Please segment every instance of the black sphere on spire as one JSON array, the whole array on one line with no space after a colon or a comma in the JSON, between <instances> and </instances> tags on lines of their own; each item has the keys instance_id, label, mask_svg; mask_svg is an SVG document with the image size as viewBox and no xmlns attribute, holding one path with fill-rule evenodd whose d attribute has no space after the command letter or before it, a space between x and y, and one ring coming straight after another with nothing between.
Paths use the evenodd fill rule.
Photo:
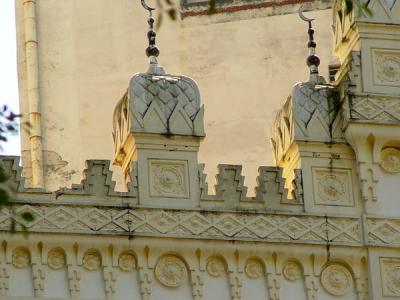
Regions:
<instances>
[{"instance_id":1,"label":"black sphere on spire","mask_svg":"<svg viewBox=\"0 0 400 300\"><path fill-rule=\"evenodd\" d=\"M318 67L320 64L320 58L316 55L311 55L307 57L307 64L309 67L313 65Z\"/></svg>"},{"instance_id":2,"label":"black sphere on spire","mask_svg":"<svg viewBox=\"0 0 400 300\"><path fill-rule=\"evenodd\" d=\"M147 34L149 45L146 49L146 54L148 57L152 56L156 57L158 56L160 52L157 46L156 45L156 34L153 29L154 22L154 18L150 15L149 19L148 17L149 30Z\"/></svg>"},{"instance_id":3,"label":"black sphere on spire","mask_svg":"<svg viewBox=\"0 0 400 300\"><path fill-rule=\"evenodd\" d=\"M153 56L158 57L158 56L160 52L157 46L155 45L149 45L146 49L146 54L148 57Z\"/></svg>"}]
</instances>

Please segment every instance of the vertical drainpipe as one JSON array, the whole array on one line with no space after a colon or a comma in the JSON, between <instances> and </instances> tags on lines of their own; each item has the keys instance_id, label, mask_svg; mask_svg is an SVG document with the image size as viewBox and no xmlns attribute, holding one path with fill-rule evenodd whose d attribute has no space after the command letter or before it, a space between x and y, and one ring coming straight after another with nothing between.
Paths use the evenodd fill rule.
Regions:
<instances>
[{"instance_id":1,"label":"vertical drainpipe","mask_svg":"<svg viewBox=\"0 0 400 300\"><path fill-rule=\"evenodd\" d=\"M40 99L39 94L39 76L38 53L38 47L36 19L36 0L23 0L24 25L25 35L25 47L27 82L27 94L29 111L28 114L30 125L30 131L29 135L30 143L30 149L32 172L32 187L44 187L43 164L42 138L41 127Z\"/></svg>"}]
</instances>

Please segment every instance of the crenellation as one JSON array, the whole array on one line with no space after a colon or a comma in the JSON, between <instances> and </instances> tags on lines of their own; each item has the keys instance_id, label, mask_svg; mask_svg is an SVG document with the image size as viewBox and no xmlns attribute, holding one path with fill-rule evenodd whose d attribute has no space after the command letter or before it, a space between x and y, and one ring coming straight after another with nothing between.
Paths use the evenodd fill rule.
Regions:
<instances>
[{"instance_id":1,"label":"crenellation","mask_svg":"<svg viewBox=\"0 0 400 300\"><path fill-rule=\"evenodd\" d=\"M272 203L280 203L283 199L287 199L287 189L285 189L285 180L282 175L283 170L278 167L267 167L263 166L258 169L259 174L257 178L257 187L255 188L256 198L264 201L268 201Z\"/></svg>"},{"instance_id":2,"label":"crenellation","mask_svg":"<svg viewBox=\"0 0 400 300\"><path fill-rule=\"evenodd\" d=\"M294 179L292 184L293 186L292 191L292 195L291 199L293 199L294 200L287 202L290 204L303 204L303 187L302 174L302 170L298 169L297 169L293 171L295 172Z\"/></svg>"},{"instance_id":3,"label":"crenellation","mask_svg":"<svg viewBox=\"0 0 400 300\"><path fill-rule=\"evenodd\" d=\"M7 183L10 189L11 187L11 192L17 192L24 193L22 192L31 193L36 193L44 192L44 190L40 188L25 188L25 179L22 175L22 168L20 165L20 156L6 156L0 155L0 162L2 165L6 174L10 177Z\"/></svg>"},{"instance_id":4,"label":"crenellation","mask_svg":"<svg viewBox=\"0 0 400 300\"><path fill-rule=\"evenodd\" d=\"M292 199L288 201L288 191L284 186L285 180L282 176L282 170L275 167L260 167L257 179L258 183L255 189L255 197L251 197L247 196L247 188L244 184L244 176L241 175L242 166L236 165L218 165L219 172L216 176L215 194L208 194L208 184L206 180L206 174L203 173L204 168L204 164L198 164L199 173L198 182L199 189L198 193L200 201L192 207L210 207L211 202L221 208L266 209L270 208L276 210L287 210L286 204L293 204L297 205L302 203L302 183L300 170L294 170L295 175L293 180ZM112 179L112 171L109 169L110 161L104 160L88 160L86 163L87 166L83 172L83 178L80 184L73 184L70 189L63 187L52 193L48 193L38 189L33 190L37 193L35 198L39 203L50 199L58 201L60 203L69 203L74 202L84 196L92 200L85 200L86 203L97 203L105 204L111 201L118 203L129 203L129 205L138 205L139 184L138 177L138 173L139 167L137 162L132 162L127 183L128 192L120 192L115 190L115 183ZM25 193L33 189L23 189L16 194L23 202ZM8 156L1 159L10 163L18 161L17 156L12 160L8 160ZM17 171L21 174L21 167ZM20 181L23 181L23 177L21 177Z\"/></svg>"},{"instance_id":5,"label":"crenellation","mask_svg":"<svg viewBox=\"0 0 400 300\"><path fill-rule=\"evenodd\" d=\"M217 199L224 200L225 207L230 208L235 207L241 200L245 200L247 197L247 188L244 184L244 176L241 175L242 169L242 165L233 165L219 164L218 167L218 172L216 176L215 195Z\"/></svg>"},{"instance_id":6,"label":"crenellation","mask_svg":"<svg viewBox=\"0 0 400 300\"><path fill-rule=\"evenodd\" d=\"M66 188L61 188L60 191L62 194L79 195L87 195L94 196L98 198L104 198L116 196L123 197L133 197L134 193L132 191L126 192L115 192L115 181L112 180L112 172L110 169L110 160L87 160L86 163L86 167L83 172L83 178L80 184L73 184L70 189Z\"/></svg>"},{"instance_id":7,"label":"crenellation","mask_svg":"<svg viewBox=\"0 0 400 300\"><path fill-rule=\"evenodd\" d=\"M206 164L199 164L198 166L199 182L200 196L200 200L207 200L210 198L208 192L208 184L206 180L207 174L204 173L205 165Z\"/></svg>"}]
</instances>

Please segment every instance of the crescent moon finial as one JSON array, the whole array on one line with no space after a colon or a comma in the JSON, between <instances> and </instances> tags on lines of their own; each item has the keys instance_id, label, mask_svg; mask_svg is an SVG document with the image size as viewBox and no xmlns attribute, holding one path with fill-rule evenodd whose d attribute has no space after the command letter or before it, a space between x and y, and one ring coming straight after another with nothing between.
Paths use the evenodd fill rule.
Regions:
<instances>
[{"instance_id":1,"label":"crescent moon finial","mask_svg":"<svg viewBox=\"0 0 400 300\"><path fill-rule=\"evenodd\" d=\"M315 18L310 19L312 18L307 18L303 13L305 8L303 4L300 8L298 13L300 18L304 21L310 23L315 20L313 19Z\"/></svg>"},{"instance_id":2,"label":"crescent moon finial","mask_svg":"<svg viewBox=\"0 0 400 300\"><path fill-rule=\"evenodd\" d=\"M141 4L143 7L144 8L148 11L149 11L149 12L151 16L152 11L156 9L155 8L149 7L145 2L145 0L141 0Z\"/></svg>"},{"instance_id":3,"label":"crescent moon finial","mask_svg":"<svg viewBox=\"0 0 400 300\"><path fill-rule=\"evenodd\" d=\"M147 34L149 44L147 48L146 49L146 55L149 57L153 57L154 60L157 56L158 56L160 51L156 45L156 34L153 29L155 20L154 19L152 15L152 11L156 9L152 7L151 7L146 4L145 0L141 0L141 4L145 10L149 11L149 16L147 22L149 26L149 30Z\"/></svg>"}]
</instances>

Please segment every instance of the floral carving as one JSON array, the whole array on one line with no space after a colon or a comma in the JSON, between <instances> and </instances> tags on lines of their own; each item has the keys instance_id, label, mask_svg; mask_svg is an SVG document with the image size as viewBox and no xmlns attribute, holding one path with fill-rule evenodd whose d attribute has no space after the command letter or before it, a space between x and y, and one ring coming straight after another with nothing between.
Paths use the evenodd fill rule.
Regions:
<instances>
[{"instance_id":1,"label":"floral carving","mask_svg":"<svg viewBox=\"0 0 400 300\"><path fill-rule=\"evenodd\" d=\"M13 251L12 258L12 264L17 268L24 268L29 266L30 264L30 254L28 250L24 248L18 248Z\"/></svg>"},{"instance_id":2,"label":"floral carving","mask_svg":"<svg viewBox=\"0 0 400 300\"><path fill-rule=\"evenodd\" d=\"M386 171L392 173L399 173L400 171L400 150L396 148L392 147L388 147L388 148L383 149L381 153L381 167Z\"/></svg>"},{"instance_id":3,"label":"floral carving","mask_svg":"<svg viewBox=\"0 0 400 300\"><path fill-rule=\"evenodd\" d=\"M376 56L376 60L377 78L383 83L400 83L400 54L396 53L377 52Z\"/></svg>"},{"instance_id":4,"label":"floral carving","mask_svg":"<svg viewBox=\"0 0 400 300\"><path fill-rule=\"evenodd\" d=\"M319 190L320 194L322 197L326 197L328 201L335 201L341 197L345 194L345 190L344 185L340 178L341 177L336 176L336 174L324 174L326 175L322 177L320 181Z\"/></svg>"},{"instance_id":5,"label":"floral carving","mask_svg":"<svg viewBox=\"0 0 400 300\"><path fill-rule=\"evenodd\" d=\"M175 288L180 286L184 281L187 277L187 272L185 264L178 258L174 256L163 256L157 263L155 270L155 274L160 283L166 286Z\"/></svg>"},{"instance_id":6,"label":"floral carving","mask_svg":"<svg viewBox=\"0 0 400 300\"><path fill-rule=\"evenodd\" d=\"M221 258L217 257L211 257L210 259L209 257L206 267L206 271L207 269L208 274L214 277L219 277L225 274L226 272L226 266L224 262Z\"/></svg>"},{"instance_id":7,"label":"floral carving","mask_svg":"<svg viewBox=\"0 0 400 300\"><path fill-rule=\"evenodd\" d=\"M52 249L48 254L47 262L49 267L54 270L58 270L62 268L66 265L66 260L65 255L63 251L59 249Z\"/></svg>"},{"instance_id":8,"label":"floral carving","mask_svg":"<svg viewBox=\"0 0 400 300\"><path fill-rule=\"evenodd\" d=\"M313 179L315 183L315 204L326 205L353 206L354 202L352 197L351 186L350 184L351 180L351 175L350 170L344 169L334 169L332 170L324 168L315 168L313 171Z\"/></svg>"},{"instance_id":9,"label":"floral carving","mask_svg":"<svg viewBox=\"0 0 400 300\"><path fill-rule=\"evenodd\" d=\"M381 273L383 285L383 292L384 296L400 296L400 259L396 258L381 258Z\"/></svg>"},{"instance_id":10,"label":"floral carving","mask_svg":"<svg viewBox=\"0 0 400 300\"><path fill-rule=\"evenodd\" d=\"M187 167L185 162L175 161L158 161L154 160L150 162L150 179L151 187L150 191L152 196L165 196L170 197L174 196L181 197L188 197L187 182Z\"/></svg>"},{"instance_id":11,"label":"floral carving","mask_svg":"<svg viewBox=\"0 0 400 300\"><path fill-rule=\"evenodd\" d=\"M302 267L297 262L293 261L288 261L284 266L283 270L283 274L286 279L290 281L295 281L301 279L303 275Z\"/></svg>"},{"instance_id":12,"label":"floral carving","mask_svg":"<svg viewBox=\"0 0 400 300\"><path fill-rule=\"evenodd\" d=\"M119 267L122 271L129 272L134 271L136 268L136 262L135 258L132 253L123 253L119 256L118 265L119 263Z\"/></svg>"},{"instance_id":13,"label":"floral carving","mask_svg":"<svg viewBox=\"0 0 400 300\"><path fill-rule=\"evenodd\" d=\"M334 264L326 267L323 271L321 275L321 283L325 290L329 293L336 296L342 296L346 294L351 290L352 286L352 278L351 274L347 268L341 265Z\"/></svg>"},{"instance_id":14,"label":"floral carving","mask_svg":"<svg viewBox=\"0 0 400 300\"><path fill-rule=\"evenodd\" d=\"M89 251L84 255L83 260L83 266L86 270L93 271L98 269L101 265L101 259L100 254L96 251Z\"/></svg>"},{"instance_id":15,"label":"floral carving","mask_svg":"<svg viewBox=\"0 0 400 300\"><path fill-rule=\"evenodd\" d=\"M248 277L255 279L259 278L263 275L264 271L263 265L262 265L260 261L255 259L250 259L247 263L245 268L245 272Z\"/></svg>"}]
</instances>

